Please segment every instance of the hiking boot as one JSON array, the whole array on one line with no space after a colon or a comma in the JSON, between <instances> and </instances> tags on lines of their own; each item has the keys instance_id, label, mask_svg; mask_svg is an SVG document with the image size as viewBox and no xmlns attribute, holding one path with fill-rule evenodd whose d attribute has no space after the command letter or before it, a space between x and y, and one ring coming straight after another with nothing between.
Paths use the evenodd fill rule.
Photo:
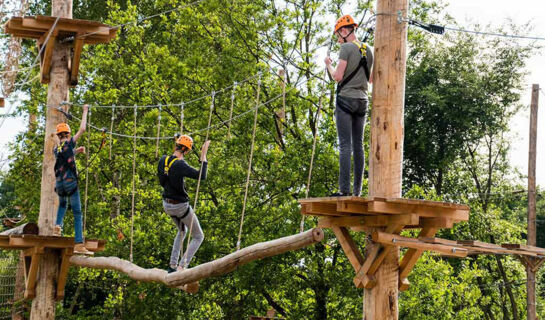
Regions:
<instances>
[{"instance_id":1,"label":"hiking boot","mask_svg":"<svg viewBox=\"0 0 545 320\"><path fill-rule=\"evenodd\" d=\"M177 269L175 268L173 268L169 266L167 270L168 273L172 273L177 271Z\"/></svg>"},{"instance_id":2,"label":"hiking boot","mask_svg":"<svg viewBox=\"0 0 545 320\"><path fill-rule=\"evenodd\" d=\"M74 253L76 254L93 255L94 255L94 252L90 251L86 249L83 243L76 243L74 247Z\"/></svg>"},{"instance_id":3,"label":"hiking boot","mask_svg":"<svg viewBox=\"0 0 545 320\"><path fill-rule=\"evenodd\" d=\"M62 236L62 227L59 225L55 225L53 229L53 236L60 237Z\"/></svg>"}]
</instances>

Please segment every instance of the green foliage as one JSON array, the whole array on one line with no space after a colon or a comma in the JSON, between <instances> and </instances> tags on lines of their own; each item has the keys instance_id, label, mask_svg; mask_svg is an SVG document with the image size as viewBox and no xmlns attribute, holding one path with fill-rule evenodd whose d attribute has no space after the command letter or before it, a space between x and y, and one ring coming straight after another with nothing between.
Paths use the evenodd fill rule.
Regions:
<instances>
[{"instance_id":1,"label":"green foliage","mask_svg":"<svg viewBox=\"0 0 545 320\"><path fill-rule=\"evenodd\" d=\"M255 148L242 237L242 247L296 233L301 219L297 199L305 197L314 131L319 134L309 196L323 196L337 189L338 161L332 99L325 98L334 87L321 81L323 66L313 58L319 48L330 43L330 15L339 15L344 1L238 1L210 0L134 24L136 19L186 4L180 0L74 1L74 17L104 21L111 25L124 24L111 44L85 46L78 87L71 93L71 101L96 105L164 105L199 99L183 106L183 132L192 133L198 150L207 135L212 141L209 157L209 177L201 185L196 209L206 239L195 257L194 266L234 252L240 225L258 85L258 75L261 71L260 103ZM521 190L520 179L507 164L508 139L504 136L509 118L517 111L524 63L532 49L497 40L483 41L470 36L449 37L443 42L430 41L427 35L410 28L411 49L408 60L405 157L405 197L434 200L454 200L470 203L472 210L470 221L438 234L442 238L524 243L525 199L512 191ZM66 297L57 307L59 319L243 319L251 315L263 315L272 304L285 319L360 319L362 310L362 292L353 286L354 271L334 236L327 231L324 242L313 247L248 264L225 276L202 280L200 291L194 296L156 284L139 283L114 272L72 268L66 290ZM99 148L104 134L92 128L78 143L87 146L93 161L86 171L86 157L78 156L82 202L87 184L86 236L108 240L105 255L128 259L131 246L131 225L134 218L133 254L135 263L146 268L166 268L175 231L161 204L161 190L156 177L156 139L137 139L135 153L132 139L107 135L105 147ZM478 257L463 260L447 259L425 254L410 276L411 288L400 296L400 319L512 319L514 304L519 319L525 315L525 289L517 285L526 277L520 264L512 258ZM22 115L38 113L37 127L19 136L11 146L13 153L9 171L0 177L0 206L9 212L15 205L31 221L38 217L46 94L46 88L36 84L23 89L29 95L18 112ZM138 109L134 133L134 109L130 107L113 110L101 108L91 108L90 124L126 135L156 137L158 120L162 137L172 136L181 129L181 106ZM445 8L440 1L412 1L412 16L430 22ZM232 89L216 93L212 113L213 130L206 131L212 98L208 94L230 85L237 80L233 115L240 115L230 128L231 138L227 138ZM278 114L284 108L277 71L284 67L288 69L284 120ZM172 152L172 140L159 140L158 156ZM35 13L48 13L50 2L35 2L30 9ZM36 50L29 45L25 50L25 63L32 60ZM188 181L191 199L195 199L196 181ZM71 214L66 215L67 234L73 233ZM368 1L359 1L358 12L371 6ZM353 234L358 243L364 243L364 233ZM134 215L131 202L133 178L135 187ZM316 226L316 219L308 218L305 227ZM81 109L73 106L71 112L80 119ZM187 160L195 167L199 164L192 154ZM317 110L321 100L323 109L318 122ZM132 174L133 156L136 164L136 175ZM540 288L540 301L545 300L545 292ZM494 193L510 195L497 198Z\"/></svg>"}]
</instances>

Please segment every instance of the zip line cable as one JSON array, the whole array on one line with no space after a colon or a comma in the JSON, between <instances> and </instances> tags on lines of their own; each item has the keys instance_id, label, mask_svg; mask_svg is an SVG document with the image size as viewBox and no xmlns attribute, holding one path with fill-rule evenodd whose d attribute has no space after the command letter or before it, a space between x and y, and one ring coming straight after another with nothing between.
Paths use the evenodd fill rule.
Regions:
<instances>
[{"instance_id":1,"label":"zip line cable","mask_svg":"<svg viewBox=\"0 0 545 320\"><path fill-rule=\"evenodd\" d=\"M254 115L254 119L250 151L249 161L247 175L246 180L245 189L241 219L238 237L236 245L236 251L240 250L242 232L247 201L248 191L251 172L254 151L255 139L257 123L258 115L258 108L260 99L261 83L261 76L258 81L255 112Z\"/></svg>"}]
</instances>

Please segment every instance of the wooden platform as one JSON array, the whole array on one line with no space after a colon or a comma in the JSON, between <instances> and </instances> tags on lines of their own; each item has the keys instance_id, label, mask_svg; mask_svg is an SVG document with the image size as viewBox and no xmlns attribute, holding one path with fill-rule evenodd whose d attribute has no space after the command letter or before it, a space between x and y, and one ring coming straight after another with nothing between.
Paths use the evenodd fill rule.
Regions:
<instances>
[{"instance_id":1,"label":"wooden platform","mask_svg":"<svg viewBox=\"0 0 545 320\"><path fill-rule=\"evenodd\" d=\"M471 240L448 240L435 237L435 233L442 228L452 228L455 223L469 219L469 207L465 205L422 200L346 197L327 197L298 200L302 204L301 214L317 216L319 227L332 229L356 272L354 282L357 287L371 288L375 286L374 274L379 268L386 254L395 247L409 248L399 263L399 290L406 290L409 285L407 277L423 252L430 251L438 253L444 256L462 258L469 255L490 254L513 255L536 272L545 262L545 249L522 244L506 244L500 245ZM365 259L347 229L354 231L367 231L374 242L381 244L381 246L374 246ZM399 235L403 229L417 229L422 229L416 239Z\"/></svg>"},{"instance_id":2,"label":"wooden platform","mask_svg":"<svg viewBox=\"0 0 545 320\"><path fill-rule=\"evenodd\" d=\"M61 300L64 296L64 290L70 265L69 259L74 253L74 238L70 237L62 237L31 235L0 235L0 249L15 250L22 250L25 261L24 265L25 283L25 299L33 299L35 295L36 280L42 256L47 249L58 251L61 260L57 285L56 299ZM89 251L96 252L104 250L106 241L105 240L85 240L85 246Z\"/></svg>"},{"instance_id":3,"label":"wooden platform","mask_svg":"<svg viewBox=\"0 0 545 320\"><path fill-rule=\"evenodd\" d=\"M405 228L424 228L428 227L443 228L452 228L453 224L462 221L467 221L469 217L469 207L465 205L424 200L372 198L349 197L327 197L319 198L302 199L298 201L302 206L301 214L319 216L319 226L326 228L334 226L343 227L349 227L354 231L364 231L366 227L385 227L392 224L403 224Z\"/></svg>"},{"instance_id":4,"label":"wooden platform","mask_svg":"<svg viewBox=\"0 0 545 320\"><path fill-rule=\"evenodd\" d=\"M408 286L408 275L424 251L429 250L463 258L468 253L468 249L448 247L442 244L420 242L418 246L409 246L420 240L398 236L405 229L421 229L419 237L434 237L438 230L444 228L452 228L455 223L468 220L470 208L466 205L434 201L392 198L326 197L299 200L302 214L316 216L318 220L319 227L332 229L354 269L357 273L353 281L358 288L373 288L376 284L374 275L380 267L387 254L396 247L403 246L410 248L404 255L399 264L399 290L406 290ZM349 232L349 228L353 231L359 232L363 231L372 232L374 241L383 245L375 246L368 252L365 259Z\"/></svg>"},{"instance_id":5,"label":"wooden platform","mask_svg":"<svg viewBox=\"0 0 545 320\"><path fill-rule=\"evenodd\" d=\"M101 23L94 21L74 19L60 18L55 26L56 17L46 16L27 16L23 17L12 17L5 25L4 32L16 37L36 39L39 50L44 44L46 46L41 55L41 83L49 83L49 75L53 50L57 42L69 39L73 42L73 49L72 58L69 64L70 74L70 85L75 86L78 81L77 75L79 70L80 58L84 43L85 44L109 43L116 35L117 29ZM49 35L49 42L45 42Z\"/></svg>"}]
</instances>

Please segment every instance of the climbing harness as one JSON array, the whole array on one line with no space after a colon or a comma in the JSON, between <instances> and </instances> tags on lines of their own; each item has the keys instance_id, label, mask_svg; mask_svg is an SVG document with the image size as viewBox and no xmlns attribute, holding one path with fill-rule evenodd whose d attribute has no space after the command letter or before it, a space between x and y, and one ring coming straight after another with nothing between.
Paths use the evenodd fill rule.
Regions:
<instances>
[{"instance_id":1,"label":"climbing harness","mask_svg":"<svg viewBox=\"0 0 545 320\"><path fill-rule=\"evenodd\" d=\"M363 68L366 76L367 81L369 81L370 77L370 73L367 62L367 45L364 43L360 43L356 41L351 42L357 46L358 46L360 53L360 61L358 67L341 82L337 85L337 88L336 93L339 94L343 87L351 81L353 77L357 74L360 68Z\"/></svg>"}]
</instances>

